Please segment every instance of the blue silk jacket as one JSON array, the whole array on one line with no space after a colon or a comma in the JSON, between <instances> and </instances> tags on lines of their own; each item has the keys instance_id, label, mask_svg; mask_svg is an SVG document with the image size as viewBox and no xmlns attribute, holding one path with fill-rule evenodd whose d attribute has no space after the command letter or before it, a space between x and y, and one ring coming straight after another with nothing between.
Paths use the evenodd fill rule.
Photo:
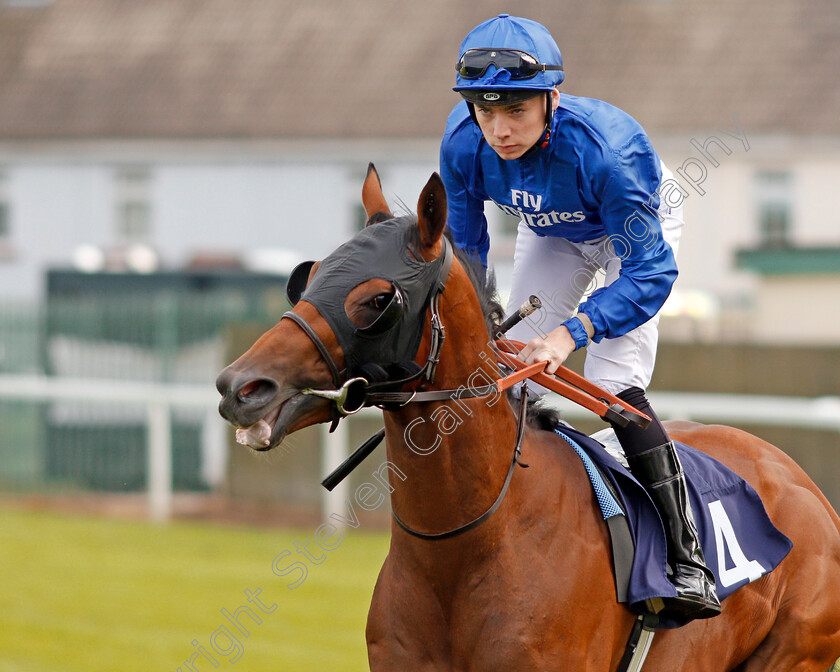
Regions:
<instances>
[{"instance_id":1,"label":"blue silk jacket","mask_svg":"<svg viewBox=\"0 0 840 672\"><path fill-rule=\"evenodd\" d=\"M484 139L465 102L459 103L450 114L441 148L440 165L449 204L448 222L456 245L478 256L486 266L489 241L483 203L490 200L507 213L521 218L537 235L561 237L573 242L594 241L604 238L612 243L611 252L621 258L620 277L610 285L596 290L577 309L588 316L594 328L593 341L618 337L645 323L661 309L678 274L672 248L663 240L658 211L660 203L658 191L662 178L660 161L643 129L631 116L605 102L561 94L559 106L553 116L549 146L537 148L519 159L502 160ZM572 318L565 323L580 348L589 341L580 319Z\"/></svg>"}]
</instances>

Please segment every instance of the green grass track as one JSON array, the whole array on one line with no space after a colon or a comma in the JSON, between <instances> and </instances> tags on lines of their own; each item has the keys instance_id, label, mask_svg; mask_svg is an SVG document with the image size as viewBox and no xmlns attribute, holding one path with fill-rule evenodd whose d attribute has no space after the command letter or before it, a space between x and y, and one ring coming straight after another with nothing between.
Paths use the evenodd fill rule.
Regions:
<instances>
[{"instance_id":1,"label":"green grass track","mask_svg":"<svg viewBox=\"0 0 840 672\"><path fill-rule=\"evenodd\" d=\"M363 630L374 583L388 547L388 535L357 530L344 531L340 545L326 553L315 545L315 529L284 530L223 526L204 523L175 523L165 526L92 517L78 517L0 509L0 672L114 672L190 670L189 659L194 670L234 669L241 672L277 670L351 672L367 670ZM288 568L295 561L303 562L309 572L295 590L286 585L303 577L300 569L279 576L271 570ZM308 560L294 546L311 540L306 550L320 565ZM222 610L237 620L246 637ZM248 610L262 621L251 620Z\"/></svg>"}]
</instances>

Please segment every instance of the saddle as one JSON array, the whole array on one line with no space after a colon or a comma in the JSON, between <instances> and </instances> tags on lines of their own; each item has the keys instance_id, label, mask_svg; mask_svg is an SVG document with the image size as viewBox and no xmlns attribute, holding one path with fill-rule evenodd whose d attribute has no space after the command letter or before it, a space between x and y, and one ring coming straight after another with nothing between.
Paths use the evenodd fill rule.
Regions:
<instances>
[{"instance_id":1,"label":"saddle","mask_svg":"<svg viewBox=\"0 0 840 672\"><path fill-rule=\"evenodd\" d=\"M595 497L610 533L617 599L639 614L660 610L662 599L676 596L676 592L668 577L665 531L659 515L648 494L628 470L626 461L612 430L608 428L590 437L568 426L558 425L554 430L580 457L592 484ZM757 493L744 479L717 460L685 444L676 443L686 476L691 503L707 564L715 576L718 596L722 602L738 589L772 571L792 549L792 542L772 524ZM658 626L666 628L680 627L688 621L678 616L662 613Z\"/></svg>"}]
</instances>

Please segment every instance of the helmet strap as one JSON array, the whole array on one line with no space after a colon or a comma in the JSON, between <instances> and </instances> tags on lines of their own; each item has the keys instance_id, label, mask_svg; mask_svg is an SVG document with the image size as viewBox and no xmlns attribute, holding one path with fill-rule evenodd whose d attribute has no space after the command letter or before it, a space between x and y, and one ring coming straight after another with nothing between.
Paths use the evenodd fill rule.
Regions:
<instances>
[{"instance_id":1,"label":"helmet strap","mask_svg":"<svg viewBox=\"0 0 840 672\"><path fill-rule=\"evenodd\" d=\"M552 92L547 90L545 99L546 103L545 124L544 130L540 138L523 156L530 154L539 148L544 148L548 146L551 138L551 126L553 114L552 105Z\"/></svg>"},{"instance_id":2,"label":"helmet strap","mask_svg":"<svg viewBox=\"0 0 840 672\"><path fill-rule=\"evenodd\" d=\"M545 126L545 132L540 144L539 142L541 148L545 148L549 143L551 136L551 125L553 113L552 106L552 92L548 91L546 93L546 103Z\"/></svg>"},{"instance_id":3,"label":"helmet strap","mask_svg":"<svg viewBox=\"0 0 840 672\"><path fill-rule=\"evenodd\" d=\"M480 128L475 110L475 107L473 103L467 101L467 105L470 113L470 115L474 123Z\"/></svg>"}]
</instances>

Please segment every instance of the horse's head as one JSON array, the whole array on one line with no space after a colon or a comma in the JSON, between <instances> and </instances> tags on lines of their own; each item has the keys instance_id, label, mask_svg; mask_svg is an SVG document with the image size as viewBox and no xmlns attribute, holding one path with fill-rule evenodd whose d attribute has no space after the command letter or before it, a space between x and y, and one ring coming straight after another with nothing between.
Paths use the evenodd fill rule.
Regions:
<instances>
[{"instance_id":1,"label":"horse's head","mask_svg":"<svg viewBox=\"0 0 840 672\"><path fill-rule=\"evenodd\" d=\"M369 219L365 228L321 262L301 264L292 274L286 289L294 309L218 376L217 387L223 397L219 409L223 417L239 428L238 439L256 449L267 450L279 444L287 434L312 424L338 418L337 412L348 414L362 407L369 384L388 387L418 378L435 366L430 356L425 367L415 363L423 336L427 310L445 283L454 252L443 235L446 219L446 195L440 176L434 173L420 195L417 217L394 218L387 207L375 169L371 164L363 189L363 203Z\"/></svg>"}]
</instances>

